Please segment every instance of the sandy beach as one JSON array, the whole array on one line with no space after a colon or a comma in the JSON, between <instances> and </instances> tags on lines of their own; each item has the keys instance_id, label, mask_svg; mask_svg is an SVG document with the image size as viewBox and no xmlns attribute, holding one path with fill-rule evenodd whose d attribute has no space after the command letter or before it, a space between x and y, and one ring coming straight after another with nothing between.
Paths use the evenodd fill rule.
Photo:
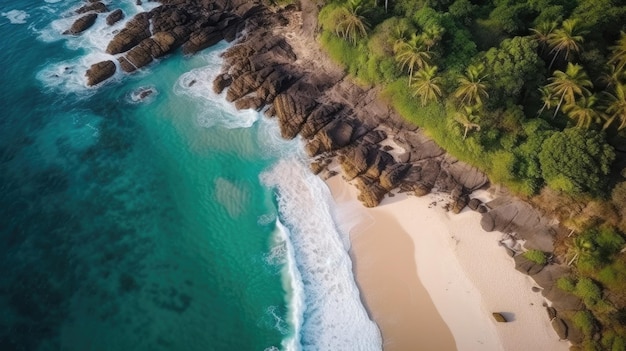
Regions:
<instances>
[{"instance_id":1,"label":"sandy beach","mask_svg":"<svg viewBox=\"0 0 626 351\"><path fill-rule=\"evenodd\" d=\"M356 190L338 176L326 180L337 204L337 215L340 223L348 223L352 243L351 254L354 264L354 272L364 302L371 316L381 329L385 351L422 349L433 350L568 350L569 342L561 341L551 327L543 304L545 300L540 294L531 290L534 285L532 279L516 271L512 260L498 244L501 233L486 233L480 226L480 215L467 209L458 215L448 213L441 207L445 202L443 195L431 194L420 198L403 194L387 197L379 207L369 209L362 207L356 198ZM491 312L502 312L510 323L497 323L491 316Z\"/></svg>"}]
</instances>

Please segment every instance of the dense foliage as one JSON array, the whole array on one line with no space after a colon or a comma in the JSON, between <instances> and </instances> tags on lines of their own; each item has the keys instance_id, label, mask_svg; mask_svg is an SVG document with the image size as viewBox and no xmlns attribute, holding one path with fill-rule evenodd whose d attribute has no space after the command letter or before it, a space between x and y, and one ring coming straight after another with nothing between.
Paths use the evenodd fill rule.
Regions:
<instances>
[{"instance_id":1,"label":"dense foliage","mask_svg":"<svg viewBox=\"0 0 626 351\"><path fill-rule=\"evenodd\" d=\"M584 299L588 309L572 317L587 338L582 345L589 349L620 349L626 341L626 260L623 253L626 222L626 0L412 0L383 1L371 0L330 0L320 13L320 40L329 53L363 84L383 86L383 94L404 117L422 127L440 145L453 155L485 171L492 181L504 184L514 192L550 210L578 234L563 239L565 262L578 267L577 274L567 289ZM538 260L539 254L531 251L528 256Z\"/></svg>"}]
</instances>

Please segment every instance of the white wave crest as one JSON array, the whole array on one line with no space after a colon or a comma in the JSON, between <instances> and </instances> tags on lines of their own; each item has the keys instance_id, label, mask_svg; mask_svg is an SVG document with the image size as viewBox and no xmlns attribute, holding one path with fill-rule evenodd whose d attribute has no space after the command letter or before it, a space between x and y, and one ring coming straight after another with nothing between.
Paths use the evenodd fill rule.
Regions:
<instances>
[{"instance_id":1,"label":"white wave crest","mask_svg":"<svg viewBox=\"0 0 626 351\"><path fill-rule=\"evenodd\" d=\"M347 248L333 220L331 195L324 183L317 177L310 173L302 163L294 159L282 159L271 170L262 174L261 179L265 186L277 188L279 209L281 216L290 230L287 237L288 251L292 252L295 268L291 281L302 281L304 308L300 318L300 312L293 311L294 322L302 321L301 329L296 325L296 341L299 334L300 340L294 345L300 345L303 350L380 350L383 341L375 323L370 320L359 296L359 292L352 273L352 265L347 252Z\"/></svg>"},{"instance_id":2,"label":"white wave crest","mask_svg":"<svg viewBox=\"0 0 626 351\"><path fill-rule=\"evenodd\" d=\"M220 72L223 60L219 55L229 45L225 42L221 42L212 50L204 56L208 64L206 66L192 70L181 75L174 87L174 94L181 96L186 96L198 102L202 105L196 117L198 124L202 127L206 128L217 126L228 128L246 128L251 126L261 117L257 111L249 110L238 111L233 104L227 101L224 93L219 95L214 93L212 86L214 80Z\"/></svg>"},{"instance_id":3,"label":"white wave crest","mask_svg":"<svg viewBox=\"0 0 626 351\"><path fill-rule=\"evenodd\" d=\"M2 12L1 15L9 20L11 24L24 24L26 23L26 19L30 17L30 15L24 11L20 10L11 10L7 12Z\"/></svg>"}]
</instances>

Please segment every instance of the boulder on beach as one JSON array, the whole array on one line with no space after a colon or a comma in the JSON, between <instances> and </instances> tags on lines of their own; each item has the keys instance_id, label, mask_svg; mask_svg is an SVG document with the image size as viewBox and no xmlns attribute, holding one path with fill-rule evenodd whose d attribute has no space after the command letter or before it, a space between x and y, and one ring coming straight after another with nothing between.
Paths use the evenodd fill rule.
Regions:
<instances>
[{"instance_id":1,"label":"boulder on beach","mask_svg":"<svg viewBox=\"0 0 626 351\"><path fill-rule=\"evenodd\" d=\"M523 255L521 254L514 257L515 265L515 269L525 274L530 275L534 275L540 272L544 267L544 265L539 264L528 259Z\"/></svg>"},{"instance_id":2,"label":"boulder on beach","mask_svg":"<svg viewBox=\"0 0 626 351\"><path fill-rule=\"evenodd\" d=\"M560 318L555 318L551 320L551 324L553 328L561 340L566 340L568 337L568 328L565 322Z\"/></svg>"},{"instance_id":3,"label":"boulder on beach","mask_svg":"<svg viewBox=\"0 0 626 351\"><path fill-rule=\"evenodd\" d=\"M500 323L506 323L507 321L507 320L502 313L497 312L493 312L492 315L495 320Z\"/></svg>"}]
</instances>

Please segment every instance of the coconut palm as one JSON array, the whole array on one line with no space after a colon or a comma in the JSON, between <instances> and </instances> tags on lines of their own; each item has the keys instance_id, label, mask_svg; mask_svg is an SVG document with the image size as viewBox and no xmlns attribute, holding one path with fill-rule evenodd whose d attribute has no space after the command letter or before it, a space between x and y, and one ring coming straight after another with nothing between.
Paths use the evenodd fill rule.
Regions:
<instances>
[{"instance_id":1,"label":"coconut palm","mask_svg":"<svg viewBox=\"0 0 626 351\"><path fill-rule=\"evenodd\" d=\"M611 47L612 53L611 57L608 64L615 64L616 71L623 71L624 68L626 68L626 33L622 31L620 34L620 38L617 42L615 46Z\"/></svg>"},{"instance_id":2,"label":"coconut palm","mask_svg":"<svg viewBox=\"0 0 626 351\"><path fill-rule=\"evenodd\" d=\"M560 109L564 101L569 105L574 104L577 97L583 96L592 94L587 88L592 88L592 84L582 66L576 64L568 63L566 71L556 70L551 78L549 78L550 83L546 87L560 98L553 117L554 118Z\"/></svg>"},{"instance_id":3,"label":"coconut palm","mask_svg":"<svg viewBox=\"0 0 626 351\"><path fill-rule=\"evenodd\" d=\"M608 128L614 121L618 121L619 123L617 130L621 130L626 128L626 84L617 84L614 88L612 93L608 92L604 92L605 96L605 102L607 107L605 113L606 111L607 120L604 126L604 129Z\"/></svg>"},{"instance_id":4,"label":"coconut palm","mask_svg":"<svg viewBox=\"0 0 626 351\"><path fill-rule=\"evenodd\" d=\"M552 109L556 104L558 100L555 95L549 88L544 86L539 88L541 95L541 100L543 104L539 111L538 110L537 117L538 117L542 114L545 109Z\"/></svg>"},{"instance_id":5,"label":"coconut palm","mask_svg":"<svg viewBox=\"0 0 626 351\"><path fill-rule=\"evenodd\" d=\"M431 25L424 30L422 34L422 38L428 52L435 45L440 41L444 33L444 29L442 27L435 25Z\"/></svg>"},{"instance_id":6,"label":"coconut palm","mask_svg":"<svg viewBox=\"0 0 626 351\"><path fill-rule=\"evenodd\" d=\"M581 128L588 128L593 123L599 123L601 119L601 115L597 108L596 104L598 100L596 95L591 95L587 97L583 96L576 103L565 105L563 109L571 119L576 120L576 127Z\"/></svg>"},{"instance_id":7,"label":"coconut palm","mask_svg":"<svg viewBox=\"0 0 626 351\"><path fill-rule=\"evenodd\" d=\"M359 1L350 1L349 4L338 9L337 18L337 22L335 28L336 35L353 44L357 42L359 38L366 37L369 25L365 18L361 14L362 8Z\"/></svg>"},{"instance_id":8,"label":"coconut palm","mask_svg":"<svg viewBox=\"0 0 626 351\"><path fill-rule=\"evenodd\" d=\"M616 64L612 63L613 64L607 64L605 69L601 75L598 80L600 83L605 85L607 89L614 86L621 84L622 82L626 82L626 71L622 68L621 70Z\"/></svg>"},{"instance_id":9,"label":"coconut palm","mask_svg":"<svg viewBox=\"0 0 626 351\"><path fill-rule=\"evenodd\" d=\"M419 96L421 101L421 105L424 106L430 101L437 100L442 97L441 81L441 77L436 76L438 68L437 66L433 66L425 65L423 69L418 70L409 85L413 88L413 96Z\"/></svg>"},{"instance_id":10,"label":"coconut palm","mask_svg":"<svg viewBox=\"0 0 626 351\"><path fill-rule=\"evenodd\" d=\"M545 49L545 48L549 46L549 37L558 26L557 21L548 21L544 22L540 22L536 28L531 28L530 31L533 32L533 37L538 43L541 48L541 54Z\"/></svg>"},{"instance_id":11,"label":"coconut palm","mask_svg":"<svg viewBox=\"0 0 626 351\"><path fill-rule=\"evenodd\" d=\"M550 53L554 55L548 69L550 69L558 56L563 52L565 53L564 59L569 62L570 53L579 53L582 49L582 43L585 41L583 36L588 32L583 30L582 30L578 20L576 19L571 19L563 21L561 28L556 29L547 36L547 40L550 47L552 48Z\"/></svg>"},{"instance_id":12,"label":"coconut palm","mask_svg":"<svg viewBox=\"0 0 626 351\"><path fill-rule=\"evenodd\" d=\"M458 81L459 85L455 91L454 96L461 104L466 106L475 105L482 105L483 101L483 98L488 98L487 87L485 80L486 76L483 75L484 69L484 64L478 64L476 65L471 65L467 67L465 74L458 77Z\"/></svg>"},{"instance_id":13,"label":"coconut palm","mask_svg":"<svg viewBox=\"0 0 626 351\"><path fill-rule=\"evenodd\" d=\"M596 246L594 242L583 236L576 236L569 246L566 256L569 260L567 264L570 265L581 258L586 259L593 258L593 256L597 254Z\"/></svg>"},{"instance_id":14,"label":"coconut palm","mask_svg":"<svg viewBox=\"0 0 626 351\"><path fill-rule=\"evenodd\" d=\"M396 54L396 59L401 65L401 69L408 68L409 74L409 83L412 79L413 73L416 68L420 69L427 65L431 57L430 52L428 51L424 42L423 36L419 35L413 34L409 40L399 41L394 47L394 51Z\"/></svg>"},{"instance_id":15,"label":"coconut palm","mask_svg":"<svg viewBox=\"0 0 626 351\"><path fill-rule=\"evenodd\" d=\"M463 138L465 141L468 131L471 129L475 129L480 132L480 125L478 124L479 118L479 113L478 115L479 107L477 106L464 106L461 110L457 111L455 115L455 120L464 126L464 133Z\"/></svg>"}]
</instances>

